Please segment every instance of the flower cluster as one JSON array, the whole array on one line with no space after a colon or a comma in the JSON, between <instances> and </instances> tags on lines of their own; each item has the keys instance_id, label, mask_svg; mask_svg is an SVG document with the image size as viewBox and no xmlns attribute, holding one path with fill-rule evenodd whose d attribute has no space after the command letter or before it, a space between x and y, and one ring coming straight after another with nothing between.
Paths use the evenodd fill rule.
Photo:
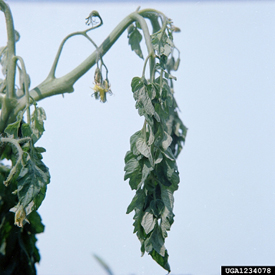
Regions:
<instances>
[{"instance_id":1,"label":"flower cluster","mask_svg":"<svg viewBox=\"0 0 275 275\"><path fill-rule=\"evenodd\" d=\"M112 91L111 91L109 82L107 77L105 80L103 80L101 70L98 68L97 67L94 77L95 85L93 88L94 92L93 96L94 95L96 99L100 99L100 101L104 103L107 101L106 96L107 93L112 94Z\"/></svg>"}]
</instances>

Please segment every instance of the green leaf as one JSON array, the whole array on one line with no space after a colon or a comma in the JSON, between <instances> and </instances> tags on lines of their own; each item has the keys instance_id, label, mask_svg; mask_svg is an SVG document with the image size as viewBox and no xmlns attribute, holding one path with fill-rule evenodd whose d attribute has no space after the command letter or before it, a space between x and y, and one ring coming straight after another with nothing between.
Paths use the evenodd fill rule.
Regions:
<instances>
[{"instance_id":1,"label":"green leaf","mask_svg":"<svg viewBox=\"0 0 275 275\"><path fill-rule=\"evenodd\" d=\"M169 272L171 272L170 266L168 262L168 256L169 256L166 249L165 254L164 256L160 255L157 251L153 250L152 251L150 254L153 259L161 266L166 270Z\"/></svg>"},{"instance_id":2,"label":"green leaf","mask_svg":"<svg viewBox=\"0 0 275 275\"><path fill-rule=\"evenodd\" d=\"M136 192L136 193L130 204L127 209L126 214L128 214L134 210L134 209L138 209L143 207L142 206L144 202L144 193L142 189L138 189Z\"/></svg>"},{"instance_id":3,"label":"green leaf","mask_svg":"<svg viewBox=\"0 0 275 275\"><path fill-rule=\"evenodd\" d=\"M149 159L151 166L155 165L154 164L150 149L150 148L146 143L146 141L142 138L138 138L136 142L136 147L139 152L144 156Z\"/></svg>"},{"instance_id":4,"label":"green leaf","mask_svg":"<svg viewBox=\"0 0 275 275\"><path fill-rule=\"evenodd\" d=\"M132 80L131 84L132 90L132 92L134 92L142 87L144 84L142 81L143 80L139 77L134 77Z\"/></svg>"},{"instance_id":5,"label":"green leaf","mask_svg":"<svg viewBox=\"0 0 275 275\"><path fill-rule=\"evenodd\" d=\"M162 142L162 146L164 150L167 150L170 145L172 142L172 138L168 133L164 131L164 136Z\"/></svg>"},{"instance_id":6,"label":"green leaf","mask_svg":"<svg viewBox=\"0 0 275 275\"><path fill-rule=\"evenodd\" d=\"M149 98L152 100L156 98L157 92L156 94L156 89L155 85L149 84L147 85L146 86Z\"/></svg>"},{"instance_id":7,"label":"green leaf","mask_svg":"<svg viewBox=\"0 0 275 275\"><path fill-rule=\"evenodd\" d=\"M134 97L137 103L138 108L144 108L145 113L152 116L155 114L155 110L150 98L146 92L145 86L144 86L135 92L134 93Z\"/></svg>"},{"instance_id":8,"label":"green leaf","mask_svg":"<svg viewBox=\"0 0 275 275\"><path fill-rule=\"evenodd\" d=\"M162 162L156 165L155 168L156 175L159 182L163 185L168 187L172 186L173 191L176 190L177 190L179 181L179 174L177 168L177 166L175 160L172 160L166 157L162 160Z\"/></svg>"},{"instance_id":9,"label":"green leaf","mask_svg":"<svg viewBox=\"0 0 275 275\"><path fill-rule=\"evenodd\" d=\"M141 224L144 229L145 233L148 234L154 229L156 223L156 219L154 218L153 214L149 212L145 212L145 213L142 219Z\"/></svg>"},{"instance_id":10,"label":"green leaf","mask_svg":"<svg viewBox=\"0 0 275 275\"><path fill-rule=\"evenodd\" d=\"M12 160L12 166L6 179L6 180L3 181L4 185L8 186L11 182L16 180L21 170L24 165L23 158L23 151L18 140L11 137L9 138L0 138L0 142L3 143L9 144L10 147L11 145L12 151L12 155L7 158ZM9 146L5 146L5 148L7 147ZM5 154L6 156L6 151Z\"/></svg>"},{"instance_id":11,"label":"green leaf","mask_svg":"<svg viewBox=\"0 0 275 275\"><path fill-rule=\"evenodd\" d=\"M161 197L163 204L164 202L164 207L163 211L161 215L161 227L163 238L166 238L167 236L167 231L169 231L174 221L174 215L173 211L174 201L173 192L169 189L162 186L161 189Z\"/></svg>"},{"instance_id":12,"label":"green leaf","mask_svg":"<svg viewBox=\"0 0 275 275\"><path fill-rule=\"evenodd\" d=\"M126 153L125 160L125 165L124 172L125 170L124 180L126 180L129 178L130 178L129 183L132 189L137 189L139 184L141 180L141 168L138 160L137 160L135 155L130 151Z\"/></svg>"},{"instance_id":13,"label":"green leaf","mask_svg":"<svg viewBox=\"0 0 275 275\"><path fill-rule=\"evenodd\" d=\"M128 32L129 44L131 45L131 49L141 58L143 59L143 55L142 52L140 45L141 39L142 41L142 36L141 34L136 27L132 26L132 28L128 28Z\"/></svg>"},{"instance_id":14,"label":"green leaf","mask_svg":"<svg viewBox=\"0 0 275 275\"><path fill-rule=\"evenodd\" d=\"M138 155L140 152L137 150L136 145L136 141L139 140L137 139L141 137L141 131L138 131L130 137L130 144L131 150L134 155Z\"/></svg>"},{"instance_id":15,"label":"green leaf","mask_svg":"<svg viewBox=\"0 0 275 275\"><path fill-rule=\"evenodd\" d=\"M44 232L45 227L42 223L42 220L40 216L37 212L38 211L33 211L28 217L28 219L31 225L31 229L30 231L34 234L36 234Z\"/></svg>"},{"instance_id":16,"label":"green leaf","mask_svg":"<svg viewBox=\"0 0 275 275\"><path fill-rule=\"evenodd\" d=\"M151 40L154 48L157 52L159 56L164 55L168 57L171 54L172 50L174 47L173 41L169 38L165 32L164 34L162 30L159 30L159 31L151 35Z\"/></svg>"},{"instance_id":17,"label":"green leaf","mask_svg":"<svg viewBox=\"0 0 275 275\"><path fill-rule=\"evenodd\" d=\"M43 108L41 107L36 107L36 105L33 113L31 117L31 126L33 134L32 135L33 142L36 143L38 139L39 140L43 133L45 129L44 128L44 120L46 120L46 114Z\"/></svg>"},{"instance_id":18,"label":"green leaf","mask_svg":"<svg viewBox=\"0 0 275 275\"><path fill-rule=\"evenodd\" d=\"M45 196L46 189L46 185L50 182L50 177L48 169L41 160L42 157L39 151L35 148L31 146L28 152L24 152L25 162L26 162L25 166L21 171L19 175L17 180L18 184L17 195L18 193L19 203L25 208L30 207L29 212L27 215L33 211L34 209L38 209Z\"/></svg>"},{"instance_id":19,"label":"green leaf","mask_svg":"<svg viewBox=\"0 0 275 275\"><path fill-rule=\"evenodd\" d=\"M164 240L161 233L159 226L156 226L153 231L150 235L145 241L145 248L148 253L151 253L153 250L157 252L160 256L164 257L165 255L166 250L164 244Z\"/></svg>"},{"instance_id":20,"label":"green leaf","mask_svg":"<svg viewBox=\"0 0 275 275\"><path fill-rule=\"evenodd\" d=\"M155 217L159 218L162 213L164 209L164 204L162 200L158 199L151 201L150 206L152 212Z\"/></svg>"},{"instance_id":21,"label":"green leaf","mask_svg":"<svg viewBox=\"0 0 275 275\"><path fill-rule=\"evenodd\" d=\"M23 137L31 137L33 133L31 128L29 124L25 123L22 124L20 129Z\"/></svg>"},{"instance_id":22,"label":"green leaf","mask_svg":"<svg viewBox=\"0 0 275 275\"><path fill-rule=\"evenodd\" d=\"M153 115L158 122L160 121L160 117L159 116L156 112L151 100L146 90L145 86L143 86L139 89L137 89L134 93L134 98L136 101L136 107L138 110L140 115L144 115L148 122L150 118L148 116L152 117Z\"/></svg>"},{"instance_id":23,"label":"green leaf","mask_svg":"<svg viewBox=\"0 0 275 275\"><path fill-rule=\"evenodd\" d=\"M153 130L151 126L149 125L148 124L149 132L148 146L151 146L154 142L155 139Z\"/></svg>"},{"instance_id":24,"label":"green leaf","mask_svg":"<svg viewBox=\"0 0 275 275\"><path fill-rule=\"evenodd\" d=\"M156 153L157 157L155 159L155 164L159 164L163 159L163 156L161 152L159 151L157 155Z\"/></svg>"},{"instance_id":25,"label":"green leaf","mask_svg":"<svg viewBox=\"0 0 275 275\"><path fill-rule=\"evenodd\" d=\"M142 172L142 176L141 180L139 184L139 187L143 185L141 184L144 184L151 172L152 170L153 172L153 167L151 167L151 165L147 162L145 162L143 166Z\"/></svg>"},{"instance_id":26,"label":"green leaf","mask_svg":"<svg viewBox=\"0 0 275 275\"><path fill-rule=\"evenodd\" d=\"M166 72L164 72L164 76L168 79L178 80L177 79L177 78L170 74Z\"/></svg>"},{"instance_id":27,"label":"green leaf","mask_svg":"<svg viewBox=\"0 0 275 275\"><path fill-rule=\"evenodd\" d=\"M31 224L26 223L22 229L14 225L14 215L7 210L17 203L17 196L11 194L17 182L12 182L9 186L5 187L2 183L7 176L8 171L5 169L1 169L0 178L0 254L0 274L21 274L23 269L23 274L36 274L35 264L39 262L40 258L39 252L36 246L36 240L35 234L43 232L44 227L39 216L36 212L31 213L28 218Z\"/></svg>"},{"instance_id":28,"label":"green leaf","mask_svg":"<svg viewBox=\"0 0 275 275\"><path fill-rule=\"evenodd\" d=\"M188 130L179 117L177 112L175 111L173 114L171 124L171 135L173 139L173 141L170 147L175 157L176 158L177 158L181 151L185 142L187 131Z\"/></svg>"},{"instance_id":29,"label":"green leaf","mask_svg":"<svg viewBox=\"0 0 275 275\"><path fill-rule=\"evenodd\" d=\"M17 118L15 122L10 124L6 127L5 131L4 131L8 136L9 137L16 138L14 139L18 138L19 134L19 128L20 128L23 117L23 112L19 112L17 116Z\"/></svg>"},{"instance_id":30,"label":"green leaf","mask_svg":"<svg viewBox=\"0 0 275 275\"><path fill-rule=\"evenodd\" d=\"M125 159L128 158L130 159L128 159L124 168L125 172L124 180L128 179L130 176L138 170L139 170L139 162L132 153L132 152L129 151L126 156ZM131 156L131 158L130 158L129 157L130 154Z\"/></svg>"}]
</instances>

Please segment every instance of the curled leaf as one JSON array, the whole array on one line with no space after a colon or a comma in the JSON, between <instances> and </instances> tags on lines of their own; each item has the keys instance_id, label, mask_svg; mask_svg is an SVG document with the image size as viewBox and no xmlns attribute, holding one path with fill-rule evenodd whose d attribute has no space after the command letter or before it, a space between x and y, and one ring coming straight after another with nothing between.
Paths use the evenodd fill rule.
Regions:
<instances>
[{"instance_id":1,"label":"curled leaf","mask_svg":"<svg viewBox=\"0 0 275 275\"><path fill-rule=\"evenodd\" d=\"M98 12L95 10L94 10L88 15L90 16L86 17L86 24L89 25L95 26L94 25L94 24L98 25L98 26L103 24L103 20L102 19ZM100 22L99 24L95 19L95 18L99 18Z\"/></svg>"},{"instance_id":2,"label":"curled leaf","mask_svg":"<svg viewBox=\"0 0 275 275\"><path fill-rule=\"evenodd\" d=\"M27 222L29 223L28 219L26 217L26 212L23 206L19 204L14 207L10 209L10 211L15 213L15 219L14 224L18 226L19 227L23 227L24 223Z\"/></svg>"}]
</instances>

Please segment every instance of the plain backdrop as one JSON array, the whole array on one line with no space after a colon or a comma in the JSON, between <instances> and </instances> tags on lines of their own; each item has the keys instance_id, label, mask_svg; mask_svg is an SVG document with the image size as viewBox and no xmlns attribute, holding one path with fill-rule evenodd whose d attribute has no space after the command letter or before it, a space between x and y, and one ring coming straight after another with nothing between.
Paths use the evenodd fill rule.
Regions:
<instances>
[{"instance_id":1,"label":"plain backdrop","mask_svg":"<svg viewBox=\"0 0 275 275\"><path fill-rule=\"evenodd\" d=\"M23 56L34 87L46 78L61 40L69 33L85 29L85 19L92 10L98 10L105 24L90 34L97 44L101 43L121 20L139 7L158 9L174 20L175 25L181 28L181 33L175 35L175 42L181 53L181 64L176 76L175 95L181 111L180 116L189 129L185 146L178 160L181 181L179 190L175 194L175 220L166 242L172 274L219 275L221 265L275 265L274 211L275 207L275 129L274 125L275 107L275 2L256 1L214 2L201 1L187 2L135 2L119 3L79 2L63 3L33 1L32 3L10 2L16 28L22 37L17 45L17 54ZM108 102L103 104L91 97L93 84L94 67L76 84L74 93L57 96L38 102L47 112L46 131L38 145L45 147L44 162L50 168L51 178L46 198L39 210L45 225L45 232L38 236L38 245L42 258L37 268L39 275L67 275L106 274L92 256L95 253L106 261L116 275L145 274L167 274L147 255L140 257L140 243L133 233L133 213L126 215L126 209L134 194L127 182L123 181L124 156L129 147L129 137L143 126L143 120L136 111L130 85L132 77L141 76L143 61L132 52L125 32L103 59L109 70L109 77L114 95L108 98ZM64 50L58 69L58 76L63 75L87 57L95 48L84 39L79 37L69 41ZM0 44L5 45L4 16L0 14ZM143 45L143 52L146 57L146 49Z\"/></svg>"}]
</instances>

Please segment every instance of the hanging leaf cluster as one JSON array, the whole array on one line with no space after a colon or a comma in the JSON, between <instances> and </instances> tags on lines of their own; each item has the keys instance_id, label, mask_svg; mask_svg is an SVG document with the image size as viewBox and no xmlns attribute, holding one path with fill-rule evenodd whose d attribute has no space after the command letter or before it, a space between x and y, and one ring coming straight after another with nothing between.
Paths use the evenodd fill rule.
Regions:
<instances>
[{"instance_id":1,"label":"hanging leaf cluster","mask_svg":"<svg viewBox=\"0 0 275 275\"><path fill-rule=\"evenodd\" d=\"M38 213L34 210L28 217L29 223L26 223L23 228L14 225L14 213L10 212L11 208L18 203L18 197L12 194L12 192L16 186L16 182L11 182L7 187L0 183L0 222L0 274L6 275L11 274L26 274L35 275L36 271L35 264L40 261L40 255L36 245L37 239L36 234L44 232L44 226ZM2 164L0 166L0 181L3 182L7 177L10 171L10 168Z\"/></svg>"},{"instance_id":2,"label":"hanging leaf cluster","mask_svg":"<svg viewBox=\"0 0 275 275\"><path fill-rule=\"evenodd\" d=\"M134 211L134 230L141 244L141 249L142 255L146 252L151 255L153 259L170 273L170 267L168 261L168 254L165 244L165 239L174 221L174 215L173 211L174 201L173 193L177 190L180 179L176 159L184 145L187 129L178 116L178 110L174 95L172 80L176 78L169 73L176 67L171 67L171 60L175 60L173 54L174 48L172 32L167 25L166 30L161 29L151 36L156 56L155 73L160 75L152 81L144 78L134 77L131 84L133 95L139 115L145 118L144 125L142 129L134 134L130 139L130 150L126 153L125 160L125 180L129 179L129 183L132 190L136 190L136 194L127 209L127 213ZM137 35L135 41L131 40L130 44L135 45L141 40ZM137 46L131 48L136 51Z\"/></svg>"},{"instance_id":3,"label":"hanging leaf cluster","mask_svg":"<svg viewBox=\"0 0 275 275\"><path fill-rule=\"evenodd\" d=\"M42 153L45 152L45 148L33 146L44 133L44 121L46 118L45 111L40 107L36 107L32 115L30 124L23 122L23 112L20 112L17 116L17 120L6 127L4 134L0 139L2 152L1 157L3 159L11 160L12 164L10 171L3 183L7 186L12 182L16 182L17 188L13 192L18 198L18 203L10 211L15 212L15 224L21 227L27 221L27 216L34 210L38 209L45 196L46 187L50 180L50 177L48 169L42 161Z\"/></svg>"},{"instance_id":4,"label":"hanging leaf cluster","mask_svg":"<svg viewBox=\"0 0 275 275\"><path fill-rule=\"evenodd\" d=\"M15 122L8 125L0 138L0 143L1 159L10 160L12 164L10 167L1 163L0 168L0 179L4 184L1 185L0 192L1 195L0 200L1 217L0 232L0 268L1 274L27 274L35 274L35 263L40 261L40 256L36 244L37 240L35 234L45 231L39 215L36 211L45 197L46 187L50 180L49 170L42 161L42 153L46 151L43 147L35 147L35 143L40 139L44 131L44 121L46 118L45 111L36 105L32 114L30 124L24 122L23 117L23 112L19 113ZM7 259L13 259L11 262ZM13 223L18 226L13 226Z\"/></svg>"}]
</instances>

